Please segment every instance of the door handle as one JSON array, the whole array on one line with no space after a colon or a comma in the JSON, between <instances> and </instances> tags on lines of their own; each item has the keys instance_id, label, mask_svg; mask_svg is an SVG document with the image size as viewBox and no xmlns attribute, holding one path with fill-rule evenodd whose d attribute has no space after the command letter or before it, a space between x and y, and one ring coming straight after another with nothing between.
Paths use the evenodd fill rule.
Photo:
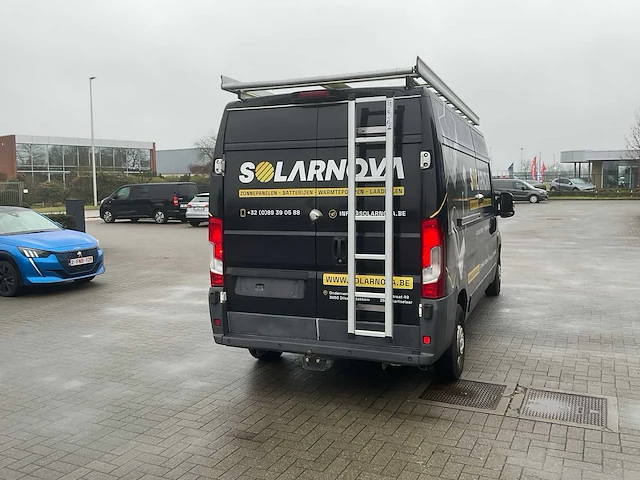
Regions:
<instances>
[{"instance_id":1,"label":"door handle","mask_svg":"<svg viewBox=\"0 0 640 480\"><path fill-rule=\"evenodd\" d=\"M319 210L315 208L310 211L309 216L312 222L316 222L317 220L323 216L322 212Z\"/></svg>"},{"instance_id":2,"label":"door handle","mask_svg":"<svg viewBox=\"0 0 640 480\"><path fill-rule=\"evenodd\" d=\"M344 264L346 261L346 239L343 237L334 237L333 248L334 260L336 264Z\"/></svg>"}]
</instances>

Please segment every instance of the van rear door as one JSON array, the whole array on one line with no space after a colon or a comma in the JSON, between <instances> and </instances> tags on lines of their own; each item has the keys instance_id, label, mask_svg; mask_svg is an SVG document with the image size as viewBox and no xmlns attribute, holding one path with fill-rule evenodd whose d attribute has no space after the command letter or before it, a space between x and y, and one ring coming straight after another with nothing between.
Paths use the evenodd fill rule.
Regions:
<instances>
[{"instance_id":1,"label":"van rear door","mask_svg":"<svg viewBox=\"0 0 640 480\"><path fill-rule=\"evenodd\" d=\"M224 139L225 174L224 179L224 242L228 321L231 333L316 339L316 262L315 225L310 218L310 213L316 206L315 192L316 180L307 175L309 166L316 158L317 106L281 105L264 107L233 108L228 111Z\"/></svg>"},{"instance_id":2,"label":"van rear door","mask_svg":"<svg viewBox=\"0 0 640 480\"><path fill-rule=\"evenodd\" d=\"M426 146L433 152L430 139L423 146L423 133L420 95L412 98L398 98L395 103L394 259L394 345L419 346L419 335L404 326L418 325L418 307L421 295L421 224L423 216L423 185L428 186L429 205L436 205L435 167L428 171L419 169L420 153ZM317 223L318 314L321 340L364 343L384 343L384 339L367 337L348 338L347 329L347 175L347 104L319 106L318 118L318 156L326 165L322 183L318 183L316 206L325 216ZM388 164L385 158L385 144L357 144L356 151L357 163L356 178L380 177L380 182L358 183L356 207L359 215L384 215L384 175ZM384 222L356 222L356 253L384 253ZM357 291L384 291L384 261L356 261ZM378 299L360 299L361 306L356 315L356 329L384 330L383 302ZM356 108L356 127L380 127L385 124L385 102L358 104Z\"/></svg>"}]
</instances>

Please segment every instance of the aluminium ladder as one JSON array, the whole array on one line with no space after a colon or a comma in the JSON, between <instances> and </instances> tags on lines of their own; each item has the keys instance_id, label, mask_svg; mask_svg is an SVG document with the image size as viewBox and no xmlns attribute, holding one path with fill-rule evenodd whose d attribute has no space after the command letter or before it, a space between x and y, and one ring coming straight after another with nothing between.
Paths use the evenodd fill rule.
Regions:
<instances>
[{"instance_id":1,"label":"aluminium ladder","mask_svg":"<svg viewBox=\"0 0 640 480\"><path fill-rule=\"evenodd\" d=\"M348 241L348 299L347 303L348 335L389 338L393 338L393 222L394 168L394 97L388 96L351 98L348 102ZM361 144L376 144L385 143L385 176L384 215L367 216L363 215L356 215L356 202L358 182L381 182L380 178L372 177L356 178L356 145ZM356 329L357 297L384 300L384 331ZM384 274L385 282L384 293L357 290L356 282L357 260L384 261ZM357 223L365 221L384 222L384 253L358 253L356 249ZM356 104L385 102L385 125L370 127L356 127Z\"/></svg>"}]
</instances>

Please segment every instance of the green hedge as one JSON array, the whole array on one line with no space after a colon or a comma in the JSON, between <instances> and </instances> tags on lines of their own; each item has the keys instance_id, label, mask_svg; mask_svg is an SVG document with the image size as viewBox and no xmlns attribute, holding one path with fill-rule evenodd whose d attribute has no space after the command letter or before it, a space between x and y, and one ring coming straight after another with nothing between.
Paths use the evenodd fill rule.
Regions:
<instances>
[{"instance_id":1,"label":"green hedge","mask_svg":"<svg viewBox=\"0 0 640 480\"><path fill-rule=\"evenodd\" d=\"M607 189L602 188L595 191L549 191L548 193L550 197L582 197L605 198L640 198L640 190L636 189L623 189L621 188Z\"/></svg>"},{"instance_id":2,"label":"green hedge","mask_svg":"<svg viewBox=\"0 0 640 480\"><path fill-rule=\"evenodd\" d=\"M93 184L91 171L79 170L72 175L68 176L66 186L59 182L45 182L37 184L27 181L26 185L30 192L24 196L24 201L32 205L41 203L45 206L62 205L66 198L82 199L87 204L93 204ZM188 175L165 177L155 175L148 173L127 175L118 173L97 172L97 179L98 201L106 197L125 184L145 183L182 182L188 181L196 183L199 191L208 191L209 181L209 175ZM7 192L5 200L0 194L0 204L14 201Z\"/></svg>"},{"instance_id":3,"label":"green hedge","mask_svg":"<svg viewBox=\"0 0 640 480\"><path fill-rule=\"evenodd\" d=\"M66 214L46 214L45 216L51 220L58 223L62 225L63 228L68 229L72 229L76 226L74 217L70 215Z\"/></svg>"}]
</instances>

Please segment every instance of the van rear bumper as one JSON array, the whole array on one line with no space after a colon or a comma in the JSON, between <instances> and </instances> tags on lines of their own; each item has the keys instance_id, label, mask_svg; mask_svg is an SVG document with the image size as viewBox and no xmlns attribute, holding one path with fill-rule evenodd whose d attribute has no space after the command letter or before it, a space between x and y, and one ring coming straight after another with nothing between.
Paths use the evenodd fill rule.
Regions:
<instances>
[{"instance_id":1,"label":"van rear bumper","mask_svg":"<svg viewBox=\"0 0 640 480\"><path fill-rule=\"evenodd\" d=\"M213 335L216 343L229 346L304 354L311 353L315 355L362 360L404 365L423 366L431 365L435 361L433 353L420 352L407 347L382 347L375 345L349 344L320 341L309 341L287 338L268 338L237 334Z\"/></svg>"},{"instance_id":2,"label":"van rear bumper","mask_svg":"<svg viewBox=\"0 0 640 480\"><path fill-rule=\"evenodd\" d=\"M227 303L220 303L220 288L211 288L209 295L210 313L214 339L219 345L304 354L311 353L315 355L354 359L414 366L427 366L433 364L449 346L453 337L456 299L454 295L440 300L423 302L424 318L417 319L416 325L394 324L393 340L372 337L350 336L347 332L347 322L343 320L286 316L244 312L227 312ZM360 328L379 329L381 325L364 323ZM430 336L430 344L423 344L423 336Z\"/></svg>"}]
</instances>

